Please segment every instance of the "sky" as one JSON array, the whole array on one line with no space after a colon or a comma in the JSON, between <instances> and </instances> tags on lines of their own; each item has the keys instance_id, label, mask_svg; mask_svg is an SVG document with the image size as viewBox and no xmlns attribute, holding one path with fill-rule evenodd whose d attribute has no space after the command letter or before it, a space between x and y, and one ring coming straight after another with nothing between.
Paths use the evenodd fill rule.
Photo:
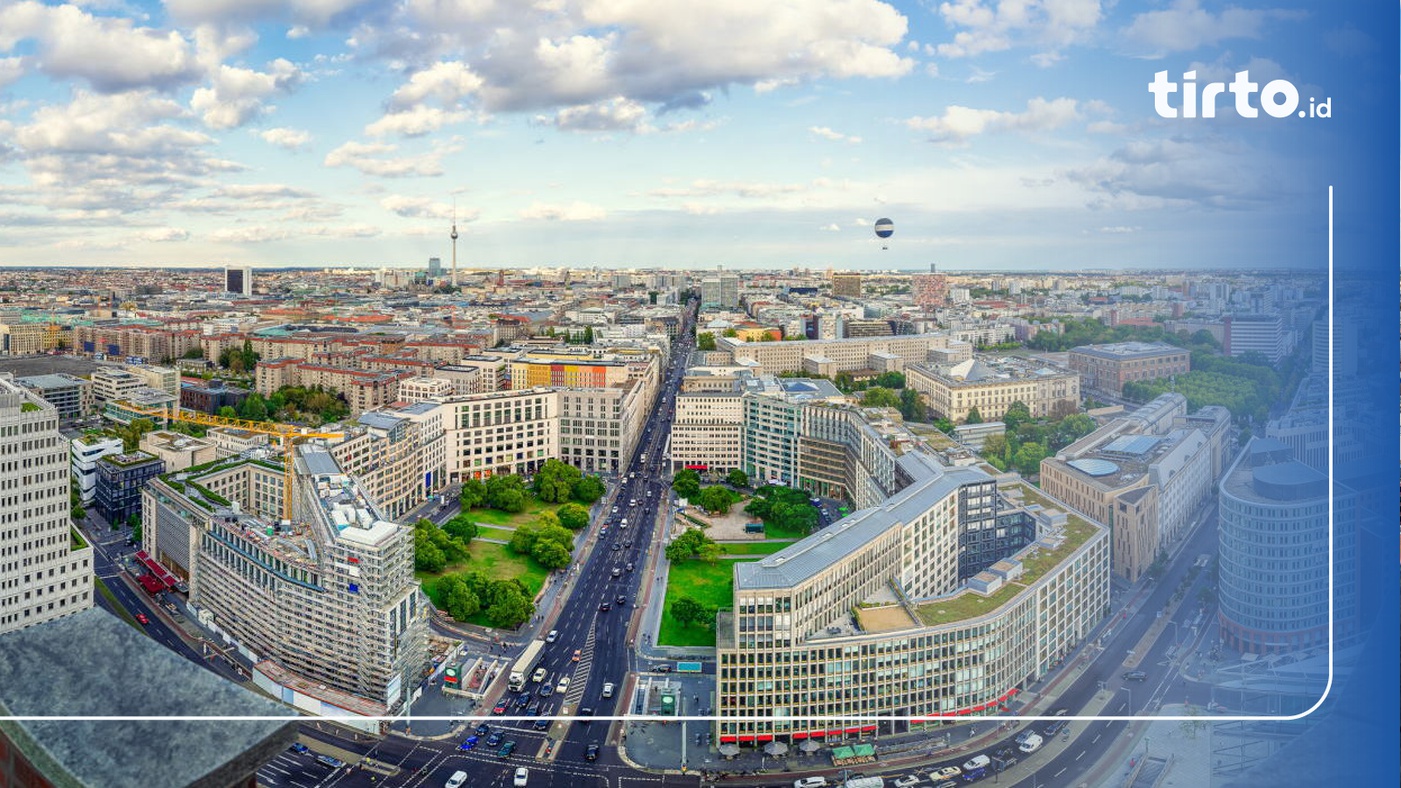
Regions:
<instances>
[{"instance_id":1,"label":"sky","mask_svg":"<svg viewBox=\"0 0 1401 788\"><path fill-rule=\"evenodd\" d=\"M1326 225L1316 150L1331 143L1326 119L1161 119L1146 88L1158 69L1218 81L1247 68L1253 81L1288 78L1304 97L1330 93L1312 81L1316 59L1355 57L1375 45L1368 32L1332 20L1321 3L1190 0L963 0L916 2L861 0L84 0L71 3L0 0L0 265L425 265L430 255L451 263L450 226L456 217L461 267L513 268L542 266L787 268L993 270L1128 267L1272 267L1316 243ZM893 219L896 232L884 250L870 228L882 216Z\"/></svg>"}]
</instances>

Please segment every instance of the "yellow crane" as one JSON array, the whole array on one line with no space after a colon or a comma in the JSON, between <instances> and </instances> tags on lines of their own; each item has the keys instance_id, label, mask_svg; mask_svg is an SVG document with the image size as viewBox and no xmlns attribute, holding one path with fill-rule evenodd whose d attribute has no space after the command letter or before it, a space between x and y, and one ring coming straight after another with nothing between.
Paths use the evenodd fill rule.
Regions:
<instances>
[{"instance_id":1,"label":"yellow crane","mask_svg":"<svg viewBox=\"0 0 1401 788\"><path fill-rule=\"evenodd\" d=\"M337 440L345 437L343 432L322 432L298 425L223 417L184 408L172 404L168 407L147 407L124 401L115 404L117 408L133 413L156 417L167 421L180 421L208 426L227 427L268 435L278 440L281 446L284 458L283 519L291 520L294 483L294 471L295 445L299 440L314 439L326 439Z\"/></svg>"}]
</instances>

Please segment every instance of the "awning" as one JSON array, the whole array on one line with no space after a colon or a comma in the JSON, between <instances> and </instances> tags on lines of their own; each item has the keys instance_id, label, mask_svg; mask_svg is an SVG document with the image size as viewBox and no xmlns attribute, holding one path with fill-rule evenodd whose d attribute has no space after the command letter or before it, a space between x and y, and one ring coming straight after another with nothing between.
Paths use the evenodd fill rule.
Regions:
<instances>
[{"instance_id":1,"label":"awning","mask_svg":"<svg viewBox=\"0 0 1401 788\"><path fill-rule=\"evenodd\" d=\"M787 744L781 741L771 741L764 745L764 752L772 756L781 756L788 752L789 748Z\"/></svg>"},{"instance_id":2,"label":"awning","mask_svg":"<svg viewBox=\"0 0 1401 788\"><path fill-rule=\"evenodd\" d=\"M740 748L737 744L729 743L721 745L718 749L719 754L725 757L732 757L737 756L740 752Z\"/></svg>"},{"instance_id":3,"label":"awning","mask_svg":"<svg viewBox=\"0 0 1401 788\"><path fill-rule=\"evenodd\" d=\"M177 585L178 581L165 567L155 560L144 551L139 551L135 554L136 558L167 588L173 588Z\"/></svg>"},{"instance_id":4,"label":"awning","mask_svg":"<svg viewBox=\"0 0 1401 788\"><path fill-rule=\"evenodd\" d=\"M166 586L155 577L149 574L143 574L138 579L138 581L147 593L153 595L165 590Z\"/></svg>"},{"instance_id":5,"label":"awning","mask_svg":"<svg viewBox=\"0 0 1401 788\"><path fill-rule=\"evenodd\" d=\"M737 741L737 737L732 735L722 735L720 738L721 743L724 744L733 743Z\"/></svg>"},{"instance_id":6,"label":"awning","mask_svg":"<svg viewBox=\"0 0 1401 788\"><path fill-rule=\"evenodd\" d=\"M813 753L820 749L822 745L810 739L802 741L798 746L798 748L801 752L808 753Z\"/></svg>"}]
</instances>

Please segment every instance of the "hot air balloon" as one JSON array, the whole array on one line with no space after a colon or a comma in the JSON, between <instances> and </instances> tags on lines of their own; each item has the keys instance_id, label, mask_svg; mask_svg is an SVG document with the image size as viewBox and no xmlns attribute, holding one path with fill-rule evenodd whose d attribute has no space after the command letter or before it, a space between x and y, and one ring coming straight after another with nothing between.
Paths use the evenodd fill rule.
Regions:
<instances>
[{"instance_id":1,"label":"hot air balloon","mask_svg":"<svg viewBox=\"0 0 1401 788\"><path fill-rule=\"evenodd\" d=\"M889 249L884 239L888 239L893 233L893 221L888 218L881 218L875 222L874 229L875 235L882 240L882 249Z\"/></svg>"}]
</instances>

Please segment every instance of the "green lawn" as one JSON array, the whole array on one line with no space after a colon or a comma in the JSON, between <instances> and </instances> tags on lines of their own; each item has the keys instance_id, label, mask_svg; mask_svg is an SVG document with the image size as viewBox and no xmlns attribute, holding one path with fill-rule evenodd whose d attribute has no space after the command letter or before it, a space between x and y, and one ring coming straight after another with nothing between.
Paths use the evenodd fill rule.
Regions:
<instances>
[{"instance_id":1,"label":"green lawn","mask_svg":"<svg viewBox=\"0 0 1401 788\"><path fill-rule=\"evenodd\" d=\"M543 503L533 498L528 498L526 509L519 513L509 513L494 509L484 508L473 509L466 512L468 518L480 525L492 525L512 528L528 524L533 524L542 512L548 511L553 512L558 509L560 505Z\"/></svg>"},{"instance_id":2,"label":"green lawn","mask_svg":"<svg viewBox=\"0 0 1401 788\"><path fill-rule=\"evenodd\" d=\"M785 548L796 540L779 542L720 542L723 555L768 555Z\"/></svg>"},{"instance_id":3,"label":"green lawn","mask_svg":"<svg viewBox=\"0 0 1401 788\"><path fill-rule=\"evenodd\" d=\"M519 578L533 597L543 587L549 572L532 558L516 555L503 545L474 540L469 546L469 560L446 566L442 573L415 572L416 577L421 581L424 592L437 607L442 608L442 601L437 595L437 580L443 576L476 570L482 572L490 579L502 579ZM486 625L485 618L474 617L468 622Z\"/></svg>"},{"instance_id":4,"label":"green lawn","mask_svg":"<svg viewBox=\"0 0 1401 788\"><path fill-rule=\"evenodd\" d=\"M785 528L777 525L769 524L765 524L764 538L769 539L785 539L798 540L810 534L800 529L792 528Z\"/></svg>"},{"instance_id":5,"label":"green lawn","mask_svg":"<svg viewBox=\"0 0 1401 788\"><path fill-rule=\"evenodd\" d=\"M479 524L478 531L478 536L506 541L510 540L514 534L514 529L510 529Z\"/></svg>"},{"instance_id":6,"label":"green lawn","mask_svg":"<svg viewBox=\"0 0 1401 788\"><path fill-rule=\"evenodd\" d=\"M718 609L728 609L732 607L733 577L732 573L733 561L720 560L713 563L697 560L688 560L672 564L669 572L665 605L668 610L672 601L683 596L690 596L707 608ZM715 646L715 633L713 628L695 624L684 628L667 615L663 615L656 643L660 645L693 646Z\"/></svg>"}]
</instances>

